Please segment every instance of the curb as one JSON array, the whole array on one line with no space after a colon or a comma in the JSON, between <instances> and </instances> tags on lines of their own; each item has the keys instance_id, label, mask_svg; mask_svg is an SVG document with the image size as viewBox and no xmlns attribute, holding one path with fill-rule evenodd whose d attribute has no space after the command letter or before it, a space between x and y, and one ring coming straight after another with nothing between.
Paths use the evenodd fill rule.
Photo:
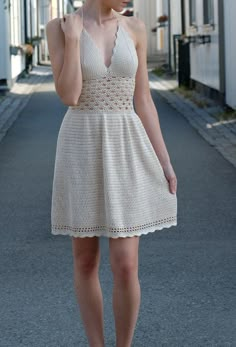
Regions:
<instances>
[{"instance_id":1,"label":"curb","mask_svg":"<svg viewBox=\"0 0 236 347\"><path fill-rule=\"evenodd\" d=\"M33 94L48 77L52 75L50 67L41 66L37 66L32 70L27 78L20 78L14 85L8 94L3 99L0 103L0 143L10 128L18 117L20 113L28 103L30 99Z\"/></svg>"},{"instance_id":2,"label":"curb","mask_svg":"<svg viewBox=\"0 0 236 347\"><path fill-rule=\"evenodd\" d=\"M155 90L174 108L185 117L188 121L208 143L219 151L223 156L226 159L236 168L236 120L226 121L217 121L211 114L200 108L192 102L173 90L173 85L167 81L162 79L151 72L149 72L149 84L150 88Z\"/></svg>"}]
</instances>

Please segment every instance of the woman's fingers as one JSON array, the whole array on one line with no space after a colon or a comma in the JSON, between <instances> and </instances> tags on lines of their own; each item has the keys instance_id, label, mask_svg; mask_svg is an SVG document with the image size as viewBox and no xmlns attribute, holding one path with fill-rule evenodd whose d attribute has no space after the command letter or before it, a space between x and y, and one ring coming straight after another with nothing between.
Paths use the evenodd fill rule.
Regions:
<instances>
[{"instance_id":1,"label":"woman's fingers","mask_svg":"<svg viewBox=\"0 0 236 347\"><path fill-rule=\"evenodd\" d=\"M172 176L169 180L169 184L170 192L173 194L175 194L177 190L177 180L175 176L173 178Z\"/></svg>"},{"instance_id":2,"label":"woman's fingers","mask_svg":"<svg viewBox=\"0 0 236 347\"><path fill-rule=\"evenodd\" d=\"M64 15L61 19L61 27L66 37L74 39L78 39L82 30L83 23L82 22L80 15L76 14L72 13L74 14L70 14Z\"/></svg>"},{"instance_id":3,"label":"woman's fingers","mask_svg":"<svg viewBox=\"0 0 236 347\"><path fill-rule=\"evenodd\" d=\"M170 162L169 164L163 167L164 173L167 180L169 184L169 189L172 194L175 194L177 190L177 179L175 173L171 164Z\"/></svg>"}]
</instances>

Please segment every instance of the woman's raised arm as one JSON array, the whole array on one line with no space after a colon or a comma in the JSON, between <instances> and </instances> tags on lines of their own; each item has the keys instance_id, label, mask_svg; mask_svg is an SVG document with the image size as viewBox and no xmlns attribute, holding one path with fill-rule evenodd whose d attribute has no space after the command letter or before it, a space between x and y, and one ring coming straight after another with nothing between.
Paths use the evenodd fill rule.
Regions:
<instances>
[{"instance_id":1,"label":"woman's raised arm","mask_svg":"<svg viewBox=\"0 0 236 347\"><path fill-rule=\"evenodd\" d=\"M46 29L49 53L51 62L55 86L56 91L63 103L69 106L73 106L77 104L82 88L82 74L80 62L80 37L82 29L82 20L79 15L71 14L65 16L65 20L56 18L48 22Z\"/></svg>"}]
</instances>

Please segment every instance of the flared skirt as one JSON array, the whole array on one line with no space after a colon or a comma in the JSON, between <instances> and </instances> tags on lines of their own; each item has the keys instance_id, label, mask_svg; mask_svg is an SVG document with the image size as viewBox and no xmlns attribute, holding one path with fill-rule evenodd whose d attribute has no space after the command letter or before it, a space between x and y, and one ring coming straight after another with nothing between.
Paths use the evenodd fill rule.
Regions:
<instances>
[{"instance_id":1,"label":"flared skirt","mask_svg":"<svg viewBox=\"0 0 236 347\"><path fill-rule=\"evenodd\" d=\"M89 111L83 112L75 108L69 108L64 117L58 134L55 161L52 193L51 216L51 232L55 235L67 235L75 237L83 237L104 236L113 238L138 236L177 225L177 195L169 192L169 185L161 165L140 118L135 112L115 112L109 113Z\"/></svg>"}]
</instances>

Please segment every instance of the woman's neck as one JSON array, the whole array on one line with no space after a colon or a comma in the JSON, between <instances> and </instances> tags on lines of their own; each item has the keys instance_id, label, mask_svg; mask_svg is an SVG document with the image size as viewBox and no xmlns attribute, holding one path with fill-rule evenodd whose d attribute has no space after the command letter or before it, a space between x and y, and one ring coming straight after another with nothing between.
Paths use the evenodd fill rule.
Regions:
<instances>
[{"instance_id":1,"label":"woman's neck","mask_svg":"<svg viewBox=\"0 0 236 347\"><path fill-rule=\"evenodd\" d=\"M104 23L105 21L113 18L113 12L112 8L102 4L103 3L99 0L87 0L85 4L83 6L83 11L87 16L91 18L99 25Z\"/></svg>"}]
</instances>

